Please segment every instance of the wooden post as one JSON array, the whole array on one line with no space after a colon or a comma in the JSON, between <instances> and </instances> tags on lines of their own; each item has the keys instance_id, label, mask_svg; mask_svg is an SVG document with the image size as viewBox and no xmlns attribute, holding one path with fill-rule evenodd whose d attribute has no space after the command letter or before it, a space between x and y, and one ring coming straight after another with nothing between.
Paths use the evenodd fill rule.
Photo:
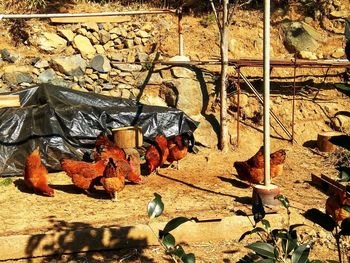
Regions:
<instances>
[{"instance_id":1,"label":"wooden post","mask_svg":"<svg viewBox=\"0 0 350 263\"><path fill-rule=\"evenodd\" d=\"M323 132L318 134L317 141L317 145L318 149L322 152L334 152L336 148L336 146L329 141L333 136L337 136L342 135L342 133L333 131L328 131L330 132Z\"/></svg>"}]
</instances>

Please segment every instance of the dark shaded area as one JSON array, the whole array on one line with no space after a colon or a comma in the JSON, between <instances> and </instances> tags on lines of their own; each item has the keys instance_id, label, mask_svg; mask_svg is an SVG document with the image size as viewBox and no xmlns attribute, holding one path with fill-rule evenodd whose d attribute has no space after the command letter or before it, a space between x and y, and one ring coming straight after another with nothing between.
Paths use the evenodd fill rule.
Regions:
<instances>
[{"instance_id":1,"label":"dark shaded area","mask_svg":"<svg viewBox=\"0 0 350 263\"><path fill-rule=\"evenodd\" d=\"M304 217L328 231L333 231L336 225L335 221L328 215L315 208L314 208L307 210L303 215Z\"/></svg>"},{"instance_id":2,"label":"dark shaded area","mask_svg":"<svg viewBox=\"0 0 350 263\"><path fill-rule=\"evenodd\" d=\"M109 228L105 227L97 228L89 224L79 222L71 223L61 220L56 220L53 216L49 220L52 225L45 234L33 234L27 244L25 252L29 262L34 262L33 256L42 255L58 255L55 257L62 258L68 262L72 260L75 262L80 258L84 259L84 262L119 262L120 259L127 260L139 260L139 262L154 262L152 259L142 255L142 248L147 246L147 239L137 239L129 238L129 233L132 227L114 228ZM100 259L93 258L93 253L86 253L82 256L73 253L83 252L87 251L109 251L112 253L107 253L99 254ZM43 258L41 262L47 262L47 258ZM128 247L127 251L120 249ZM39 258L35 258L35 262L38 262Z\"/></svg>"},{"instance_id":3,"label":"dark shaded area","mask_svg":"<svg viewBox=\"0 0 350 263\"><path fill-rule=\"evenodd\" d=\"M229 178L218 176L219 179L224 182L230 183L232 186L243 189L251 187L250 186L250 185L246 183L239 180L233 178Z\"/></svg>"},{"instance_id":4,"label":"dark shaded area","mask_svg":"<svg viewBox=\"0 0 350 263\"><path fill-rule=\"evenodd\" d=\"M309 148L313 149L317 148L317 141L315 140L307 140L309 141L305 141L303 144L303 146Z\"/></svg>"},{"instance_id":5,"label":"dark shaded area","mask_svg":"<svg viewBox=\"0 0 350 263\"><path fill-rule=\"evenodd\" d=\"M136 101L105 96L98 94L81 92L47 84L43 84L6 94L20 95L21 108L0 108L0 176L21 174L24 168L25 158L39 145L42 161L50 172L60 170L60 159L65 158L83 159L84 154L93 148L97 136L102 132L111 135L112 128L119 128L133 125L141 127L145 140L152 140L157 134L161 133L168 137L186 133L192 134L198 124L179 109L144 105Z\"/></svg>"}]
</instances>

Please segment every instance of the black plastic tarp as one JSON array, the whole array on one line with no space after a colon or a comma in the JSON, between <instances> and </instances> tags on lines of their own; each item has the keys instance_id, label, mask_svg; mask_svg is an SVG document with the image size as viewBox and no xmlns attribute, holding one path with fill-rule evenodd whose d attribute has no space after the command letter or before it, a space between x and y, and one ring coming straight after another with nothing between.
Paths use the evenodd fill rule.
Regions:
<instances>
[{"instance_id":1,"label":"black plastic tarp","mask_svg":"<svg viewBox=\"0 0 350 263\"><path fill-rule=\"evenodd\" d=\"M172 108L144 105L136 101L77 91L47 84L36 86L5 94L19 94L21 103L21 108L0 108L0 176L20 175L23 171L26 157L35 147L39 146L43 162L50 171L60 170L60 158L67 157L82 158L84 154L92 149L96 138L101 132L109 132L113 128L132 126L141 126L144 138L150 140L158 134L163 134L168 137L184 133L192 134L198 124L179 109Z\"/></svg>"}]
</instances>

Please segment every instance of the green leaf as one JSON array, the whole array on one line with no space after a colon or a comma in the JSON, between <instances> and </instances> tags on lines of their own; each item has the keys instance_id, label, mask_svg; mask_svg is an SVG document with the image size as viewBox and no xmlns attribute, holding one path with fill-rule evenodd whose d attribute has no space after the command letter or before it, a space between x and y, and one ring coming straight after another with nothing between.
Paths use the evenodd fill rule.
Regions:
<instances>
[{"instance_id":1,"label":"green leaf","mask_svg":"<svg viewBox=\"0 0 350 263\"><path fill-rule=\"evenodd\" d=\"M162 232L165 234L170 232L171 231L175 229L182 224L186 222L192 220L185 217L179 217L172 219L167 223Z\"/></svg>"},{"instance_id":2,"label":"green leaf","mask_svg":"<svg viewBox=\"0 0 350 263\"><path fill-rule=\"evenodd\" d=\"M162 242L167 249L172 248L174 248L176 240L175 242L175 240L174 236L169 233L168 233L164 235L162 239Z\"/></svg>"},{"instance_id":3,"label":"green leaf","mask_svg":"<svg viewBox=\"0 0 350 263\"><path fill-rule=\"evenodd\" d=\"M246 232L242 234L238 241L239 241L239 242L243 240L246 236L254 233L263 232L267 233L267 232L264 228L258 227L256 227L252 230L246 231Z\"/></svg>"},{"instance_id":4,"label":"green leaf","mask_svg":"<svg viewBox=\"0 0 350 263\"><path fill-rule=\"evenodd\" d=\"M344 210L350 213L350 206L348 205L346 205L342 207Z\"/></svg>"},{"instance_id":5,"label":"green leaf","mask_svg":"<svg viewBox=\"0 0 350 263\"><path fill-rule=\"evenodd\" d=\"M3 178L5 179L1 179L0 182L0 186L8 186L12 184L12 179L10 178Z\"/></svg>"},{"instance_id":6,"label":"green leaf","mask_svg":"<svg viewBox=\"0 0 350 263\"><path fill-rule=\"evenodd\" d=\"M265 257L273 259L275 258L274 249L274 247L270 244L263 242L259 241L254 243L253 243L246 246L248 248L254 251L259 255Z\"/></svg>"},{"instance_id":7,"label":"green leaf","mask_svg":"<svg viewBox=\"0 0 350 263\"><path fill-rule=\"evenodd\" d=\"M288 198L282 195L279 195L275 196L275 199L279 200L283 206L287 209L289 209L290 205Z\"/></svg>"},{"instance_id":8,"label":"green leaf","mask_svg":"<svg viewBox=\"0 0 350 263\"><path fill-rule=\"evenodd\" d=\"M337 180L337 181L342 182L349 182L350 180L350 169L349 167L345 167L343 166L339 168L340 172L340 176Z\"/></svg>"},{"instance_id":9,"label":"green leaf","mask_svg":"<svg viewBox=\"0 0 350 263\"><path fill-rule=\"evenodd\" d=\"M342 91L346 92L350 92L350 86L342 83L336 83L335 86L336 88L341 90Z\"/></svg>"},{"instance_id":10,"label":"green leaf","mask_svg":"<svg viewBox=\"0 0 350 263\"><path fill-rule=\"evenodd\" d=\"M266 213L265 212L264 207L262 203L261 197L257 194L253 196L253 201L252 210L254 218L254 220L256 224L262 220L265 216Z\"/></svg>"},{"instance_id":11,"label":"green leaf","mask_svg":"<svg viewBox=\"0 0 350 263\"><path fill-rule=\"evenodd\" d=\"M295 249L298 245L296 241L290 238L288 239L286 239L282 240L282 247L285 254L288 255Z\"/></svg>"},{"instance_id":12,"label":"green leaf","mask_svg":"<svg viewBox=\"0 0 350 263\"><path fill-rule=\"evenodd\" d=\"M178 245L174 248L176 249L169 250L168 253L176 256L179 258L182 258L183 255L185 255L185 252L183 248L181 247L183 246Z\"/></svg>"},{"instance_id":13,"label":"green leaf","mask_svg":"<svg viewBox=\"0 0 350 263\"><path fill-rule=\"evenodd\" d=\"M308 244L304 244L299 246L298 246L294 251L291 258L291 262L294 263L303 263L307 262L310 251L310 245Z\"/></svg>"},{"instance_id":14,"label":"green leaf","mask_svg":"<svg viewBox=\"0 0 350 263\"><path fill-rule=\"evenodd\" d=\"M345 33L346 42L350 42L350 24L349 20L345 19L345 30L344 35Z\"/></svg>"},{"instance_id":15,"label":"green leaf","mask_svg":"<svg viewBox=\"0 0 350 263\"><path fill-rule=\"evenodd\" d=\"M269 221L265 219L262 219L261 222L264 226L266 230L270 229L271 226Z\"/></svg>"},{"instance_id":16,"label":"green leaf","mask_svg":"<svg viewBox=\"0 0 350 263\"><path fill-rule=\"evenodd\" d=\"M163 203L161 198L162 198L159 194L155 193L154 194L155 198L150 202L149 201L147 209L148 215L151 219L159 216L163 213L164 209L164 203Z\"/></svg>"},{"instance_id":17,"label":"green leaf","mask_svg":"<svg viewBox=\"0 0 350 263\"><path fill-rule=\"evenodd\" d=\"M257 263L273 263L277 262L273 259L268 259L270 258L266 259L262 259L258 261L254 262Z\"/></svg>"},{"instance_id":18,"label":"green leaf","mask_svg":"<svg viewBox=\"0 0 350 263\"><path fill-rule=\"evenodd\" d=\"M195 255L192 253L187 253L189 254L184 254L181 258L181 260L185 263L195 263Z\"/></svg>"}]
</instances>

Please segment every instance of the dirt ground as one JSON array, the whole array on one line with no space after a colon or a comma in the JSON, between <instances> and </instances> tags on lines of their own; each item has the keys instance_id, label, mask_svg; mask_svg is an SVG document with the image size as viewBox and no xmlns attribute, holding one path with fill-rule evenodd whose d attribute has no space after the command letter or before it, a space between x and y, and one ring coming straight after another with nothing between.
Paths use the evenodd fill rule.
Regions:
<instances>
[{"instance_id":1,"label":"dirt ground","mask_svg":"<svg viewBox=\"0 0 350 263\"><path fill-rule=\"evenodd\" d=\"M242 120L240 124L240 142L238 147L232 147L227 154L216 150L199 147L199 154L190 154L180 162L180 170L163 168L158 175L144 176L141 185L128 185L120 195L117 203L111 202L106 194L98 191L92 196L87 196L75 188L68 177L63 172L50 174L49 183L55 190L55 198L48 198L33 194L25 188L22 177L13 178L13 183L8 186L0 186L1 218L0 232L2 236L24 234L41 233L77 227L92 227L97 228L106 226L131 225L148 222L146 207L155 192L161 195L165 204L165 212L161 220L165 221L177 216L183 216L203 218L221 218L233 215L236 211L250 209L252 190L249 186L236 178L236 172L232 165L235 160L245 160L252 156L262 144L263 135L261 126ZM327 196L310 184L311 173L319 174L323 173L335 177L337 173L328 154L321 153L313 146L319 132L332 129L326 124L333 112L349 109L350 100L331 85L322 84L324 70L314 71L300 70L298 74L298 90L296 104L296 122L295 131L297 143L291 144L273 120L271 151L286 148L287 156L283 176L274 179L273 183L279 186L283 195L289 198L295 213L302 213L311 208L318 208L323 212ZM147 247L59 256L51 258L36 258L28 261L32 262L170 262L169 257L165 257L161 247ZM216 29L214 23L204 29L199 24L200 18L187 16L184 21L185 37L185 53L193 59L206 59L219 54L219 47L215 45ZM243 247L248 244L251 238L239 243L235 239L220 241L210 241L183 245L186 251L195 253L198 262L238 262L249 250ZM232 28L231 34L237 37L237 52L232 57L251 57L258 58L262 56L261 50L254 45L254 40L262 31L262 13L258 11L240 11L236 23ZM337 260L336 246L333 237L310 222L305 222L312 227L312 231L305 230L317 241L311 252L311 258ZM278 87L272 93L272 107L290 130L292 102L289 83ZM173 41L176 31L175 20L164 20L169 29L161 44L161 52L169 57L177 54L177 47ZM293 58L283 47L277 28L272 28L273 58ZM343 45L343 36L332 36L325 32L329 41L322 44L321 48L326 58L338 47ZM317 101L312 101L316 88L304 85L306 80L317 81L322 89ZM91 5L73 5L70 12L91 10ZM0 47L11 47L8 36L4 33L0 39ZM275 76L292 76L292 70L283 69L274 72ZM17 50L26 54L36 55L29 47L21 46ZM345 71L340 69L329 71L336 76L327 81L340 81L337 73ZM247 69L245 73L252 76L261 76L261 71ZM230 132L236 134L234 117L230 115ZM96 11L108 10L108 8L93 4ZM9 262L28 262L23 259ZM311 77L317 74L321 77Z\"/></svg>"}]
</instances>

